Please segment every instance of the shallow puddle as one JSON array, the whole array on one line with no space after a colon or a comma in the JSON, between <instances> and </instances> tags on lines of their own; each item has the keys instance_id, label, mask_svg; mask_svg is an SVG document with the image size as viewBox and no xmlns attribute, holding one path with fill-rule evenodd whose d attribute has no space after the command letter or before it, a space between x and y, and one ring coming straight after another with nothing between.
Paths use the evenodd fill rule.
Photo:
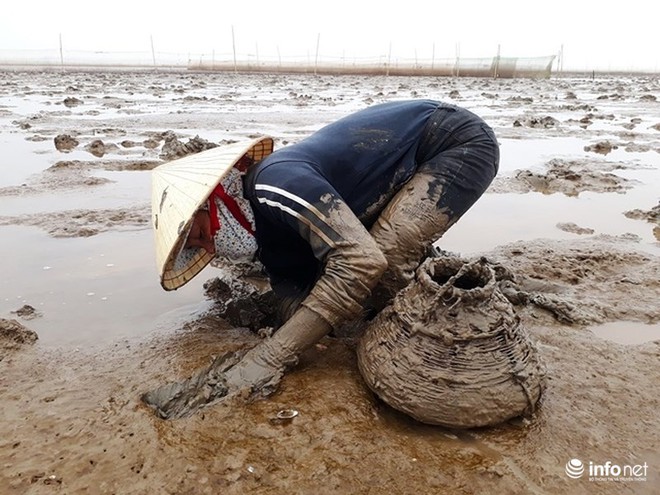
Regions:
<instances>
[{"instance_id":1,"label":"shallow puddle","mask_svg":"<svg viewBox=\"0 0 660 495\"><path fill-rule=\"evenodd\" d=\"M657 340L660 340L660 324L647 324L639 322L620 321L610 322L589 329L599 338L622 344L631 345L636 345Z\"/></svg>"},{"instance_id":2,"label":"shallow puddle","mask_svg":"<svg viewBox=\"0 0 660 495\"><path fill-rule=\"evenodd\" d=\"M54 239L42 232L32 228L10 226L1 228L0 248L5 258L2 267L3 276L0 282L0 314L7 318L18 318L14 312L24 305L31 305L42 315L25 323L39 334L39 346L87 347L109 343L125 337L146 336L162 325L170 327L189 319L191 315L208 309L201 287L207 277L199 277L175 292L165 292L159 287L157 270L153 262L152 233L148 230L105 233L86 238L68 238ZM205 275L213 276L215 270L209 267ZM33 251L39 245L38 254Z\"/></svg>"}]
</instances>

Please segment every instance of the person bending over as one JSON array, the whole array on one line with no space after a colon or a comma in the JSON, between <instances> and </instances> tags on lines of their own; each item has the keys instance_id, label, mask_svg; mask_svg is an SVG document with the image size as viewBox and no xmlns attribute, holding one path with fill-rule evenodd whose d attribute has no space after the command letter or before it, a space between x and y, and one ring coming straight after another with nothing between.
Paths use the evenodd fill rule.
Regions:
<instances>
[{"instance_id":1,"label":"person bending over","mask_svg":"<svg viewBox=\"0 0 660 495\"><path fill-rule=\"evenodd\" d=\"M258 391L262 386L278 384L286 367L297 362L298 355L338 326L361 315L365 308L380 309L408 283L433 242L440 238L482 195L498 172L499 150L494 132L482 119L466 109L438 101L423 99L376 104L329 124L298 143L280 149L248 167L244 174L232 173L221 182L229 200L209 201L210 208L196 212L186 245L233 259L249 259L256 255L265 268L274 292L282 299L286 321L272 336L261 342L225 373L227 389Z\"/></svg>"}]
</instances>

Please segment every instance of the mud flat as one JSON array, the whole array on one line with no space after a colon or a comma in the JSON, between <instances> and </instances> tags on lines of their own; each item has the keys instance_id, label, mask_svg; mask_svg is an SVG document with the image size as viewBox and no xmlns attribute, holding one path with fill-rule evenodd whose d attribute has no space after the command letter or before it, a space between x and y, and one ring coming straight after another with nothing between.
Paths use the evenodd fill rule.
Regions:
<instances>
[{"instance_id":1,"label":"mud flat","mask_svg":"<svg viewBox=\"0 0 660 495\"><path fill-rule=\"evenodd\" d=\"M660 186L660 82L653 77L529 80L167 73L42 73L0 72L0 141L6 153L0 164L0 248L3 254L0 302L0 400L0 481L3 493L334 493L653 494L660 484L660 238L657 212ZM491 428L457 430L423 425L389 408L369 391L357 369L355 336L327 338L306 353L270 399L247 403L234 401L207 408L188 418L163 422L139 401L142 393L169 381L185 378L224 352L248 348L262 338L248 327L266 322L240 321L228 314L228 303L201 286L222 272L210 267L181 291L163 293L155 273L149 218L149 170L169 157L246 137L269 133L279 147L299 140L327 122L374 102L424 96L454 102L481 114L499 136L502 154L500 174L489 191L438 243L441 248L468 257L484 257L498 269L502 288L522 319L547 368L547 388L535 413ZM596 465L645 466L645 475L634 478L569 478L565 466L573 459ZM286 422L277 418L278 412L293 409L299 414Z\"/></svg>"}]
</instances>

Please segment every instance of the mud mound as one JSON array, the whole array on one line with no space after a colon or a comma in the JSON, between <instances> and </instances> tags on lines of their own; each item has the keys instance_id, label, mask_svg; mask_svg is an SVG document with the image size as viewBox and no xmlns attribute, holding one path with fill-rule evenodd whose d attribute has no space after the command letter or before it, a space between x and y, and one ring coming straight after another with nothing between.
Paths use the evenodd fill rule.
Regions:
<instances>
[{"instance_id":1,"label":"mud mound","mask_svg":"<svg viewBox=\"0 0 660 495\"><path fill-rule=\"evenodd\" d=\"M164 162L157 160L95 160L91 161L73 160L63 160L56 163L46 170L53 171L65 169L74 170L74 169L87 170L97 169L109 171L147 171L153 169Z\"/></svg>"},{"instance_id":2,"label":"mud mound","mask_svg":"<svg viewBox=\"0 0 660 495\"><path fill-rule=\"evenodd\" d=\"M660 258L647 254L626 249L626 241L596 236L589 239L578 240L568 244L562 241L540 240L525 243L519 242L498 248L487 256L490 261L500 265L498 276L501 288L509 300L519 305L526 315L539 323L558 321L564 324L581 325L590 325L619 320L637 321L651 324L660 322Z\"/></svg>"},{"instance_id":3,"label":"mud mound","mask_svg":"<svg viewBox=\"0 0 660 495\"><path fill-rule=\"evenodd\" d=\"M15 216L0 217L0 225L20 225L35 226L41 228L54 237L89 237L110 230L121 230L121 228L149 228L150 210L148 204L141 207L100 210L75 210Z\"/></svg>"},{"instance_id":4,"label":"mud mound","mask_svg":"<svg viewBox=\"0 0 660 495\"><path fill-rule=\"evenodd\" d=\"M615 149L618 149L618 145L614 144L609 141L603 141L590 145L584 147L584 151L593 152L600 154L606 155Z\"/></svg>"},{"instance_id":5,"label":"mud mound","mask_svg":"<svg viewBox=\"0 0 660 495\"><path fill-rule=\"evenodd\" d=\"M647 211L642 210L638 209L631 210L624 213L625 216L632 219L645 220L650 223L654 223L660 225L660 202L658 205Z\"/></svg>"},{"instance_id":6,"label":"mud mound","mask_svg":"<svg viewBox=\"0 0 660 495\"><path fill-rule=\"evenodd\" d=\"M15 311L10 312L24 319L29 320L43 316L41 315L43 314L30 305L26 304L20 308Z\"/></svg>"},{"instance_id":7,"label":"mud mound","mask_svg":"<svg viewBox=\"0 0 660 495\"><path fill-rule=\"evenodd\" d=\"M68 97L63 100L63 104L68 108L72 108L83 104L84 102L81 100L75 97Z\"/></svg>"},{"instance_id":8,"label":"mud mound","mask_svg":"<svg viewBox=\"0 0 660 495\"><path fill-rule=\"evenodd\" d=\"M205 293L207 297L214 301L215 305L212 311L214 315L225 319L236 327L247 327L255 333L265 328L278 326L279 322L276 315L277 299L272 291L261 292L252 284L230 277L220 277L207 281L204 285Z\"/></svg>"},{"instance_id":9,"label":"mud mound","mask_svg":"<svg viewBox=\"0 0 660 495\"><path fill-rule=\"evenodd\" d=\"M115 152L118 150L118 146L113 143L104 143L101 139L96 139L91 142L84 147L84 149L93 155L99 158L103 157L106 153Z\"/></svg>"},{"instance_id":10,"label":"mud mound","mask_svg":"<svg viewBox=\"0 0 660 495\"><path fill-rule=\"evenodd\" d=\"M61 134L54 137L54 142L55 148L59 151L66 152L70 151L79 145L79 141L73 137L67 134Z\"/></svg>"},{"instance_id":11,"label":"mud mound","mask_svg":"<svg viewBox=\"0 0 660 495\"><path fill-rule=\"evenodd\" d=\"M217 147L218 145L197 136L189 139L186 143L181 142L172 131L168 131L163 134L164 142L161 152L160 157L165 160L172 160L203 151Z\"/></svg>"},{"instance_id":12,"label":"mud mound","mask_svg":"<svg viewBox=\"0 0 660 495\"><path fill-rule=\"evenodd\" d=\"M552 194L559 193L573 197L587 191L602 193L616 192L622 193L631 188L635 181L624 178L614 174L595 169L593 163L579 160L569 161L554 159L548 163L548 170L544 174L526 170L520 170L511 177L497 177L488 191L497 193L518 192L518 193L537 192L544 194Z\"/></svg>"},{"instance_id":13,"label":"mud mound","mask_svg":"<svg viewBox=\"0 0 660 495\"><path fill-rule=\"evenodd\" d=\"M514 121L513 126L518 127L543 128L544 129L557 127L559 125L559 121L553 117L549 116L543 117L530 117L522 120L518 119Z\"/></svg>"},{"instance_id":14,"label":"mud mound","mask_svg":"<svg viewBox=\"0 0 660 495\"><path fill-rule=\"evenodd\" d=\"M10 351L15 351L27 345L32 344L38 340L37 333L24 326L16 320L0 318L0 362Z\"/></svg>"},{"instance_id":15,"label":"mud mound","mask_svg":"<svg viewBox=\"0 0 660 495\"><path fill-rule=\"evenodd\" d=\"M557 228L563 231L577 234L582 235L589 235L594 234L594 230L590 228L581 227L576 224L572 222L568 222L566 223L557 223Z\"/></svg>"}]
</instances>

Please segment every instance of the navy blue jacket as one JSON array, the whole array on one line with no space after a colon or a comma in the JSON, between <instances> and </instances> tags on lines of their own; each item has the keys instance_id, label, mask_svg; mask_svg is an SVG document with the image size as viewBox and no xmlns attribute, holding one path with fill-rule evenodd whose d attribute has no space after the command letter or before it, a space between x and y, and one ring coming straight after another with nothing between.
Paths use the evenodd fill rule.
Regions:
<instances>
[{"instance_id":1,"label":"navy blue jacket","mask_svg":"<svg viewBox=\"0 0 660 495\"><path fill-rule=\"evenodd\" d=\"M343 201L368 230L385 206L415 172L417 167L415 157L426 122L441 103L432 100L394 101L376 105L352 114L326 126L296 144L279 149L250 169L245 179L245 195L250 201L255 214L256 232L260 260L266 268L274 290L284 295L308 291L323 271L327 255L347 237L336 222L327 221L336 200Z\"/></svg>"}]
</instances>

